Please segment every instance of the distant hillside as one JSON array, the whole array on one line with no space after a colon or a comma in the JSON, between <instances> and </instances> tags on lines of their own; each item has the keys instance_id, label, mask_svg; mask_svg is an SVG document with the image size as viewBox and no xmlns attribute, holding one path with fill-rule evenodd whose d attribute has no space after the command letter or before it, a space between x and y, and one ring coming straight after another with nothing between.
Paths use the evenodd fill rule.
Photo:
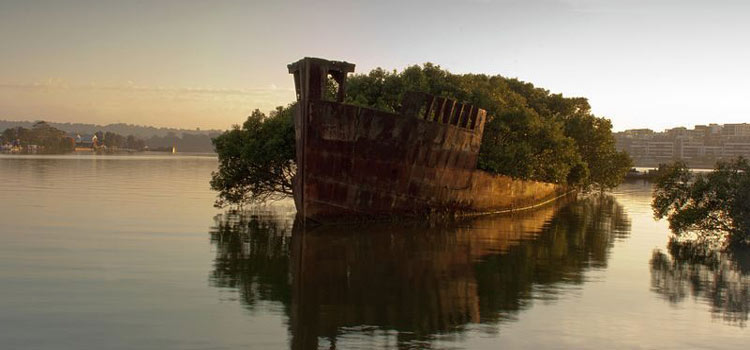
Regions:
<instances>
[{"instance_id":1,"label":"distant hillside","mask_svg":"<svg viewBox=\"0 0 750 350\"><path fill-rule=\"evenodd\" d=\"M71 135L91 135L100 131L103 133L110 132L125 136L132 135L145 141L145 145L152 149L176 147L179 152L214 152L211 139L219 135L223 131L219 130L194 130L170 128L159 128L148 126L131 125L122 123L105 125L101 125L77 123L65 123L47 122L50 126L63 131ZM0 132L9 128L22 127L30 129L35 122L27 121L12 121L0 120Z\"/></svg>"},{"instance_id":2,"label":"distant hillside","mask_svg":"<svg viewBox=\"0 0 750 350\"><path fill-rule=\"evenodd\" d=\"M163 137L172 133L182 137L183 134L198 135L205 135L220 134L223 130L200 130L188 129L166 128L158 128L150 126L144 126L121 123L102 125L78 123L60 123L47 121L50 126L69 133L88 134L92 134L98 131L107 132L107 131L123 135L133 135L143 139L147 139L154 136ZM14 127L20 127L31 128L36 121L14 121L0 120L0 131Z\"/></svg>"}]
</instances>

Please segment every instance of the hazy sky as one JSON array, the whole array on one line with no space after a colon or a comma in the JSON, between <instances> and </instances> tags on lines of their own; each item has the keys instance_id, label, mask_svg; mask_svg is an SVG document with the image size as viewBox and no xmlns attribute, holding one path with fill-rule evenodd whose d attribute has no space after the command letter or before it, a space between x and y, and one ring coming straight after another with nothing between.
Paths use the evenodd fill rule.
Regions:
<instances>
[{"instance_id":1,"label":"hazy sky","mask_svg":"<svg viewBox=\"0 0 750 350\"><path fill-rule=\"evenodd\" d=\"M400 1L70 1L0 0L0 119L92 122L101 124L117 122L192 128L224 128L243 121L253 108L267 109L293 101L292 82L285 65L307 55L355 62L360 73L378 66L390 69L431 61L456 73L475 72L516 77L565 95L588 97L596 114L612 119L616 130L645 127L660 130L671 126L750 121L750 1L619 1L585 0L503 1L488 0Z\"/></svg>"}]
</instances>

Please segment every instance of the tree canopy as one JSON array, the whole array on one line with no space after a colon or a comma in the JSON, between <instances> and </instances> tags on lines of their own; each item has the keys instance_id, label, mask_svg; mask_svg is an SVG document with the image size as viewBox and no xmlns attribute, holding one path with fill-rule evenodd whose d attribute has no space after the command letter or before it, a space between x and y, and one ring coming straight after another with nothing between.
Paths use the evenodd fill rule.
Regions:
<instances>
[{"instance_id":1,"label":"tree canopy","mask_svg":"<svg viewBox=\"0 0 750 350\"><path fill-rule=\"evenodd\" d=\"M593 185L602 189L612 188L620 183L631 166L630 158L624 153L616 151L611 122L607 119L594 116L586 97L568 98L514 78L508 78L498 75L491 76L482 74L453 74L435 65L428 63L421 66L413 65L400 72L375 69L367 74L354 75L348 81L346 102L359 105L395 112L399 110L403 95L408 91L421 91L470 103L486 110L489 117L485 126L478 167L484 170L517 178L581 186Z\"/></svg>"},{"instance_id":2,"label":"tree canopy","mask_svg":"<svg viewBox=\"0 0 750 350\"><path fill-rule=\"evenodd\" d=\"M678 235L690 232L697 234L699 239L708 242L724 241L730 245L750 243L750 163L742 157L729 161L719 161L712 172L704 174L692 173L683 162L660 166L652 203L655 218L667 218L673 232Z\"/></svg>"},{"instance_id":3,"label":"tree canopy","mask_svg":"<svg viewBox=\"0 0 750 350\"><path fill-rule=\"evenodd\" d=\"M498 75L470 74L453 74L433 64L407 66L403 71L388 71L378 68L364 74L354 74L347 80L346 103L398 113L404 94L409 91L420 91L469 103L487 110L488 116L481 145L478 168L490 172L518 178L563 184L585 188L592 186L603 190L619 185L632 164L627 154L616 151L611 122L607 119L594 116L586 98L567 98L519 80ZM256 110L241 127L236 127L215 139L214 144L220 160L220 168L213 176L212 187L219 192L218 205L238 203L249 200L262 200L272 196L290 194L294 168L294 134L291 109L295 104L279 108L268 116Z\"/></svg>"},{"instance_id":4,"label":"tree canopy","mask_svg":"<svg viewBox=\"0 0 750 350\"><path fill-rule=\"evenodd\" d=\"M39 146L42 153L64 153L72 151L75 147L75 141L70 137L66 136L66 133L51 126L47 123L43 121L37 121L31 129L20 127L6 129L0 136L0 141L6 143L18 142L20 146L25 146L34 145Z\"/></svg>"},{"instance_id":5,"label":"tree canopy","mask_svg":"<svg viewBox=\"0 0 750 350\"><path fill-rule=\"evenodd\" d=\"M219 169L212 174L211 188L219 192L219 198L215 204L220 207L229 204L242 204L248 202L257 202L292 195L292 179L296 170L295 161L295 143L293 119L294 104L286 107L279 107L268 115L256 109L241 126L235 126L230 130L213 139L214 146L219 157Z\"/></svg>"}]
</instances>

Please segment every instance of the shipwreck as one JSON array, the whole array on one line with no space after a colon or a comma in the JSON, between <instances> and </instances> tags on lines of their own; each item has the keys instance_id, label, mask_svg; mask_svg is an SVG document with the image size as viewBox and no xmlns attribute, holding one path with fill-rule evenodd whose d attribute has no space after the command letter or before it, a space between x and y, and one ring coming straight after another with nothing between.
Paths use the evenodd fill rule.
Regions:
<instances>
[{"instance_id":1,"label":"shipwreck","mask_svg":"<svg viewBox=\"0 0 750 350\"><path fill-rule=\"evenodd\" d=\"M294 179L294 200L298 213L306 219L322 223L356 219L378 219L396 217L416 217L430 215L465 215L508 212L530 209L552 202L572 192L568 187L556 184L522 180L478 170L477 164L484 126L488 116L485 110L453 100L420 92L410 92L405 94L398 114L343 103L345 96L347 74L354 71L355 64L316 58L304 58L287 66L294 79L298 106L294 119L295 129L297 174ZM332 101L325 98L326 84L330 78L337 83L337 91Z\"/></svg>"}]
</instances>

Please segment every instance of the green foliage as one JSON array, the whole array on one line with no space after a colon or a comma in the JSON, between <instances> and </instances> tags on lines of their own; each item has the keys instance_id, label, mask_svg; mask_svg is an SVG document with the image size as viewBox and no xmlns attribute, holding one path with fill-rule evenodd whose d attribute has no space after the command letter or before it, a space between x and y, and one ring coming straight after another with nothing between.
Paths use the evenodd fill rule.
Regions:
<instances>
[{"instance_id":1,"label":"green foliage","mask_svg":"<svg viewBox=\"0 0 750 350\"><path fill-rule=\"evenodd\" d=\"M520 108L515 110L507 110L494 118L485 126L485 135L482 141L478 168L492 172L507 175L514 177L557 183L565 183L572 167L581 163L580 157L576 151L574 141L564 135L558 122L554 121L545 124L533 109L525 108Z\"/></svg>"},{"instance_id":2,"label":"green foliage","mask_svg":"<svg viewBox=\"0 0 750 350\"><path fill-rule=\"evenodd\" d=\"M111 148L112 147L120 148L123 147L125 139L122 135L116 134L111 132L107 132L103 134L103 138L101 142L104 145Z\"/></svg>"},{"instance_id":3,"label":"green foliage","mask_svg":"<svg viewBox=\"0 0 750 350\"><path fill-rule=\"evenodd\" d=\"M212 174L211 188L219 192L219 198L216 203L217 208L227 205L239 205L249 202L258 202L292 195L292 181L295 171L295 144L293 118L293 111L296 105L290 105L286 107L279 107L268 116L256 109L247 119L241 127L237 126L212 140L219 159L219 169Z\"/></svg>"},{"instance_id":4,"label":"green foliage","mask_svg":"<svg viewBox=\"0 0 750 350\"><path fill-rule=\"evenodd\" d=\"M133 135L124 136L116 133L107 131L108 132L103 133L103 137L100 142L102 145L106 146L111 149L126 149L135 150L139 151L145 149L145 142L142 140L137 138ZM102 132L97 132L97 135L101 133Z\"/></svg>"},{"instance_id":5,"label":"green foliage","mask_svg":"<svg viewBox=\"0 0 750 350\"><path fill-rule=\"evenodd\" d=\"M127 149L138 150L143 150L145 147L145 141L136 137L133 135L129 135L125 138L124 142L123 147Z\"/></svg>"},{"instance_id":6,"label":"green foliage","mask_svg":"<svg viewBox=\"0 0 750 350\"><path fill-rule=\"evenodd\" d=\"M355 75L349 79L346 102L393 112L398 111L404 92L415 90L467 102L486 109L490 117L485 126L478 167L484 170L517 178L567 184L584 187L593 185L603 190L620 184L632 163L627 155L616 151L611 122L607 119L594 116L586 98L566 98L559 94L551 94L546 90L516 79L478 74L452 74L436 65L428 63L421 66L409 66L401 72L388 72L380 68L372 70L369 74Z\"/></svg>"},{"instance_id":7,"label":"green foliage","mask_svg":"<svg viewBox=\"0 0 750 350\"><path fill-rule=\"evenodd\" d=\"M65 153L73 151L75 147L75 141L69 137L62 131L51 126L44 121L40 121L35 123L31 129L27 129L22 127L12 128L6 129L2 134L2 142L5 143L19 142L19 146L26 147L33 145L40 147L39 151L43 153Z\"/></svg>"},{"instance_id":8,"label":"green foliage","mask_svg":"<svg viewBox=\"0 0 750 350\"><path fill-rule=\"evenodd\" d=\"M735 160L718 162L712 172L705 174L692 174L684 162L677 162L671 165L660 166L652 203L655 218L667 218L674 233L680 235L689 232L697 233L700 240L713 241L727 238L729 244L750 244L750 163L741 157Z\"/></svg>"},{"instance_id":9,"label":"green foliage","mask_svg":"<svg viewBox=\"0 0 750 350\"><path fill-rule=\"evenodd\" d=\"M420 91L473 104L487 110L489 118L485 125L478 163L480 169L521 179L528 179L584 187L593 185L603 190L618 185L631 166L630 157L615 150L610 121L593 115L586 98L567 98L516 79L478 74L452 74L436 65L428 63L421 66L413 65L400 72L375 69L366 74L352 75L347 82L346 103L397 113L404 94L409 91ZM212 187L220 192L217 205L235 204L292 194L290 179L294 171L294 134L290 107L279 108L269 117L256 110L242 127L228 131L213 141L220 160L220 169L213 176ZM325 94L331 100L335 94L335 85L329 80Z\"/></svg>"},{"instance_id":10,"label":"green foliage","mask_svg":"<svg viewBox=\"0 0 750 350\"><path fill-rule=\"evenodd\" d=\"M603 190L615 187L622 182L627 172L632 166L632 161L626 153L616 151L614 138L611 131L612 125L608 119L596 117L589 112L588 103L584 101L585 105L578 99L579 107L569 110L567 115L563 114L565 134L575 140L577 148L582 160L587 166L589 174L586 184L592 184Z\"/></svg>"},{"instance_id":11,"label":"green foliage","mask_svg":"<svg viewBox=\"0 0 750 350\"><path fill-rule=\"evenodd\" d=\"M74 151L76 146L76 142L74 138L69 136L63 131L56 128L43 121L40 121L35 123L31 129L20 127L6 129L0 136L0 143L9 143L18 142L20 146L25 147L32 145L40 146L40 153L66 153ZM136 150L143 150L145 144L143 140L139 139L130 134L127 138L115 133L99 131L95 133L98 139L98 144L105 146L110 149L124 148Z\"/></svg>"}]
</instances>

